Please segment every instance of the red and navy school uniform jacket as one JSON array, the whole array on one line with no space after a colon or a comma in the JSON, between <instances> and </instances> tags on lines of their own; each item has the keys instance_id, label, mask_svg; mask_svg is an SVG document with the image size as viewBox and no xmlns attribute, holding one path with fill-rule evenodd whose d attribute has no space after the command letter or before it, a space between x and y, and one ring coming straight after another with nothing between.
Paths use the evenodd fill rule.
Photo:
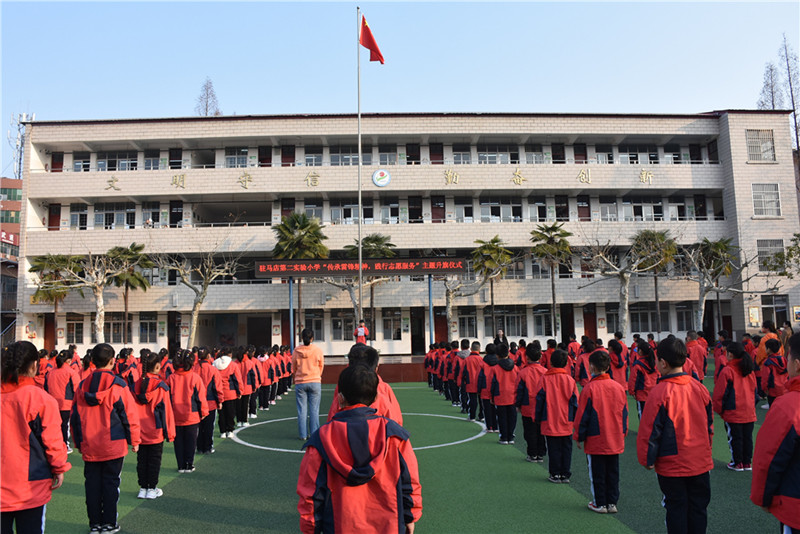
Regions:
<instances>
[{"instance_id":1,"label":"red and navy school uniform jacket","mask_svg":"<svg viewBox=\"0 0 800 534\"><path fill-rule=\"evenodd\" d=\"M687 359L691 361L693 364L699 380L703 380L707 371L707 351L703 349L703 346L696 340L691 340L686 343L687 355Z\"/></svg>"},{"instance_id":2,"label":"red and navy school uniform jacket","mask_svg":"<svg viewBox=\"0 0 800 534\"><path fill-rule=\"evenodd\" d=\"M700 378L693 362L688 356L684 364L683 368L683 372L689 375L698 380L700 380Z\"/></svg>"},{"instance_id":3,"label":"red and navy school uniform jacket","mask_svg":"<svg viewBox=\"0 0 800 534\"><path fill-rule=\"evenodd\" d=\"M169 377L166 382L170 389L176 427L197 424L208 415L208 406L205 397L205 389L202 381L198 375L192 371L178 370Z\"/></svg>"},{"instance_id":4,"label":"red and navy school uniform jacket","mask_svg":"<svg viewBox=\"0 0 800 534\"><path fill-rule=\"evenodd\" d=\"M491 396L493 404L497 406L513 406L515 403L518 378L518 371L512 359L507 357L499 359L498 365L494 368L491 383Z\"/></svg>"},{"instance_id":5,"label":"red and navy school uniform jacket","mask_svg":"<svg viewBox=\"0 0 800 534\"><path fill-rule=\"evenodd\" d=\"M34 379L35 383L40 387L44 387L45 380L47 375L54 367L48 358L40 358L38 365L37 374Z\"/></svg>"},{"instance_id":6,"label":"red and navy school uniform jacket","mask_svg":"<svg viewBox=\"0 0 800 534\"><path fill-rule=\"evenodd\" d=\"M403 422L402 412L396 397L390 385L384 381L379 377L376 400L369 407L376 409L376 415L387 417L402 426ZM333 400L328 414L327 421L330 422L336 414L341 411L337 398L338 394L338 384L335 389Z\"/></svg>"},{"instance_id":7,"label":"red and navy school uniform jacket","mask_svg":"<svg viewBox=\"0 0 800 534\"><path fill-rule=\"evenodd\" d=\"M165 355L162 361L162 366L161 370L159 374L163 381L167 379L174 373L174 367L171 361L169 360L167 355Z\"/></svg>"},{"instance_id":8,"label":"red and navy school uniform jacket","mask_svg":"<svg viewBox=\"0 0 800 534\"><path fill-rule=\"evenodd\" d=\"M321 426L304 445L305 454L301 463L297 486L300 529L302 533L329 532L405 532L405 525L416 522L421 516L422 504L417 461L409 440L409 434L402 426L387 418L376 415L375 409L356 404L336 414L332 421Z\"/></svg>"},{"instance_id":9,"label":"red and navy school uniform jacket","mask_svg":"<svg viewBox=\"0 0 800 534\"><path fill-rule=\"evenodd\" d=\"M538 363L547 369L551 368L550 367L550 360L551 356L555 349L547 348L549 349L544 350Z\"/></svg>"},{"instance_id":10,"label":"red and navy school uniform jacket","mask_svg":"<svg viewBox=\"0 0 800 534\"><path fill-rule=\"evenodd\" d=\"M207 359L203 359L198 361L193 370L198 374L202 381L204 389L203 391L208 407L209 412L217 409L223 403L223 393L220 374L212 362Z\"/></svg>"},{"instance_id":11,"label":"red and navy school uniform jacket","mask_svg":"<svg viewBox=\"0 0 800 534\"><path fill-rule=\"evenodd\" d=\"M644 408L640 422L637 438L637 454L640 465L653 466L659 475L671 477L687 477L696 476L710 471L713 467L712 451L713 429L713 416L711 399L707 389L703 384L684 373L677 373L661 377L650 393Z\"/></svg>"},{"instance_id":12,"label":"red and navy school uniform jacket","mask_svg":"<svg viewBox=\"0 0 800 534\"><path fill-rule=\"evenodd\" d=\"M569 357L572 365L574 365L582 351L581 345L577 341L573 341L568 344L567 351Z\"/></svg>"},{"instance_id":13,"label":"red and navy school uniform jacket","mask_svg":"<svg viewBox=\"0 0 800 534\"><path fill-rule=\"evenodd\" d=\"M491 400L491 383L493 376L493 372L499 361L499 360L495 354L488 354L483 357L481 370L478 377L478 389L477 393L482 400Z\"/></svg>"},{"instance_id":14,"label":"red and navy school uniform jacket","mask_svg":"<svg viewBox=\"0 0 800 534\"><path fill-rule=\"evenodd\" d=\"M274 377L270 375L270 364L268 356L264 355L257 359L260 370L262 380L261 385L263 387L268 387L272 385Z\"/></svg>"},{"instance_id":15,"label":"red and navy school uniform jacket","mask_svg":"<svg viewBox=\"0 0 800 534\"><path fill-rule=\"evenodd\" d=\"M456 368L458 361L457 350L451 350L447 356L447 363L446 372L448 381L455 380Z\"/></svg>"},{"instance_id":16,"label":"red and navy school uniform jacket","mask_svg":"<svg viewBox=\"0 0 800 534\"><path fill-rule=\"evenodd\" d=\"M93 374L96 370L96 367L91 361L88 368L86 369L81 368L79 372L79 384L84 380Z\"/></svg>"},{"instance_id":17,"label":"red and navy school uniform jacket","mask_svg":"<svg viewBox=\"0 0 800 534\"><path fill-rule=\"evenodd\" d=\"M539 390L536 396L536 402L534 414L534 421L541 424L541 434L547 436L570 436L573 432L573 424L578 406L578 393L575 381L567 372L565 368L551 368L542 376Z\"/></svg>"},{"instance_id":18,"label":"red and navy school uniform jacket","mask_svg":"<svg viewBox=\"0 0 800 534\"><path fill-rule=\"evenodd\" d=\"M621 385L623 389L627 389L627 379L625 351L623 350L619 356L609 349L608 353L611 361L608 373L612 379Z\"/></svg>"},{"instance_id":19,"label":"red and navy school uniform jacket","mask_svg":"<svg viewBox=\"0 0 800 534\"><path fill-rule=\"evenodd\" d=\"M728 362L727 357L727 352L725 348L721 342L717 342L714 349L713 354L715 365L715 374L714 379L716 380L720 373L722 369L726 366Z\"/></svg>"},{"instance_id":20,"label":"red and navy school uniform jacket","mask_svg":"<svg viewBox=\"0 0 800 534\"><path fill-rule=\"evenodd\" d=\"M74 350L72 359L70 361L70 365L76 372L80 372L82 368L82 361L80 357L77 352L76 353Z\"/></svg>"},{"instance_id":21,"label":"red and navy school uniform jacket","mask_svg":"<svg viewBox=\"0 0 800 534\"><path fill-rule=\"evenodd\" d=\"M284 353L284 354L286 365L286 374L287 376L291 376L293 372L292 365L292 353L288 351Z\"/></svg>"},{"instance_id":22,"label":"red and navy school uniform jacket","mask_svg":"<svg viewBox=\"0 0 800 534\"><path fill-rule=\"evenodd\" d=\"M478 352L470 352L470 355L466 358L464 368L465 366L463 381L467 393L477 393L478 389L478 378L482 365L482 359Z\"/></svg>"},{"instance_id":23,"label":"red and navy school uniform jacket","mask_svg":"<svg viewBox=\"0 0 800 534\"><path fill-rule=\"evenodd\" d=\"M583 387L588 383L591 378L591 373L589 367L589 359L590 353L581 352L576 361L573 371L573 377L577 383L578 383Z\"/></svg>"},{"instance_id":24,"label":"red and navy school uniform jacket","mask_svg":"<svg viewBox=\"0 0 800 534\"><path fill-rule=\"evenodd\" d=\"M521 347L516 351L515 358L515 365L518 367L522 367L526 366L527 362L526 351L525 347Z\"/></svg>"},{"instance_id":25,"label":"red and navy school uniform jacket","mask_svg":"<svg viewBox=\"0 0 800 534\"><path fill-rule=\"evenodd\" d=\"M648 363L643 359L638 359L632 364L628 385L628 392L638 401L643 402L647 401L650 392L656 384L659 377L658 373L654 367L649 367Z\"/></svg>"},{"instance_id":26,"label":"red and navy school uniform jacket","mask_svg":"<svg viewBox=\"0 0 800 534\"><path fill-rule=\"evenodd\" d=\"M232 364L237 366L239 375L242 379L242 395L248 395L253 393L255 384L255 375L252 371L252 365L249 357L245 356L241 361L234 360Z\"/></svg>"},{"instance_id":27,"label":"red and navy school uniform jacket","mask_svg":"<svg viewBox=\"0 0 800 534\"><path fill-rule=\"evenodd\" d=\"M459 355L459 351L454 351L453 362L453 379L456 383L456 385L460 387L462 381L463 375L463 359Z\"/></svg>"},{"instance_id":28,"label":"red and navy school uniform jacket","mask_svg":"<svg viewBox=\"0 0 800 534\"><path fill-rule=\"evenodd\" d=\"M743 345L745 349L750 355L754 360L755 361L757 351L757 347L753 344L751 340L747 340L743 341Z\"/></svg>"},{"instance_id":29,"label":"red and navy school uniform jacket","mask_svg":"<svg viewBox=\"0 0 800 534\"><path fill-rule=\"evenodd\" d=\"M618 340L618 341L622 347L622 350L621 355L627 364L629 360L628 358L629 354L629 349L627 345L621 340Z\"/></svg>"},{"instance_id":30,"label":"red and navy school uniform jacket","mask_svg":"<svg viewBox=\"0 0 800 534\"><path fill-rule=\"evenodd\" d=\"M214 367L218 370L220 375L221 393L223 402L234 400L239 397L240 387L238 377L236 373L236 368L232 363L232 359L228 356L224 356L217 358L214 362Z\"/></svg>"},{"instance_id":31,"label":"red and navy school uniform jacket","mask_svg":"<svg viewBox=\"0 0 800 534\"><path fill-rule=\"evenodd\" d=\"M740 360L733 360L721 371L715 382L713 401L714 411L719 414L726 423L748 423L756 421L755 403L757 395L756 390L756 374L752 372L746 376L742 376L739 364Z\"/></svg>"},{"instance_id":32,"label":"red and navy school uniform jacket","mask_svg":"<svg viewBox=\"0 0 800 534\"><path fill-rule=\"evenodd\" d=\"M121 359L117 360L114 369L115 374L123 379L131 390L141 377L141 372L139 371L138 366L134 358L130 357L131 358Z\"/></svg>"},{"instance_id":33,"label":"red and navy school uniform jacket","mask_svg":"<svg viewBox=\"0 0 800 534\"><path fill-rule=\"evenodd\" d=\"M60 411L71 411L75 395L78 388L79 382L77 375L65 362L61 368L57 368L50 371L45 379L44 390L56 399Z\"/></svg>"},{"instance_id":34,"label":"red and navy school uniform jacket","mask_svg":"<svg viewBox=\"0 0 800 534\"><path fill-rule=\"evenodd\" d=\"M573 439L579 442L584 442L584 450L586 454L595 455L616 455L624 453L625 443L628 427L628 419L627 398L625 388L613 379L606 372L593 377L580 394L578 409L574 423Z\"/></svg>"},{"instance_id":35,"label":"red and navy school uniform jacket","mask_svg":"<svg viewBox=\"0 0 800 534\"><path fill-rule=\"evenodd\" d=\"M794 377L786 383L787 392L775 400L769 410L757 436L753 458L753 469L750 500L757 505L765 507L782 523L796 529L800 529L800 408L800 377Z\"/></svg>"},{"instance_id":36,"label":"red and navy school uniform jacket","mask_svg":"<svg viewBox=\"0 0 800 534\"><path fill-rule=\"evenodd\" d=\"M17 384L3 383L1 389L0 413L2 417L2 431L0 435L0 469L2 473L0 480L0 509L3 513L39 507L51 500L52 476L67 472L72 466L67 460L67 449L61 434L61 419L56 400L36 385L33 377L21 376Z\"/></svg>"},{"instance_id":37,"label":"red and navy school uniform jacket","mask_svg":"<svg viewBox=\"0 0 800 534\"><path fill-rule=\"evenodd\" d=\"M788 380L788 374L786 366L786 358L778 354L774 354L768 356L764 364L767 374L765 388L768 396L773 397L777 397L783 395L786 390L786 384Z\"/></svg>"},{"instance_id":38,"label":"red and navy school uniform jacket","mask_svg":"<svg viewBox=\"0 0 800 534\"><path fill-rule=\"evenodd\" d=\"M516 394L515 404L520 410L522 417L534 418L535 402L535 397L540 389L540 384L541 378L548 369L536 362L528 365L519 371L518 378L518 384Z\"/></svg>"},{"instance_id":39,"label":"red and navy school uniform jacket","mask_svg":"<svg viewBox=\"0 0 800 534\"><path fill-rule=\"evenodd\" d=\"M108 370L98 370L80 383L74 402L70 421L74 443L81 453L84 461L98 462L121 458L128 454L128 445L138 446L141 441L138 411L133 395L123 380Z\"/></svg>"},{"instance_id":40,"label":"red and navy school uniform jacket","mask_svg":"<svg viewBox=\"0 0 800 534\"><path fill-rule=\"evenodd\" d=\"M142 444L149 445L161 443L165 440L174 442L175 436L175 422L169 386L162 380L158 374L146 373L134 386L133 390L137 405L140 423Z\"/></svg>"},{"instance_id":41,"label":"red and navy school uniform jacket","mask_svg":"<svg viewBox=\"0 0 800 534\"><path fill-rule=\"evenodd\" d=\"M446 360L447 352L443 349L438 349L436 360L436 373L441 379L446 380Z\"/></svg>"}]
</instances>

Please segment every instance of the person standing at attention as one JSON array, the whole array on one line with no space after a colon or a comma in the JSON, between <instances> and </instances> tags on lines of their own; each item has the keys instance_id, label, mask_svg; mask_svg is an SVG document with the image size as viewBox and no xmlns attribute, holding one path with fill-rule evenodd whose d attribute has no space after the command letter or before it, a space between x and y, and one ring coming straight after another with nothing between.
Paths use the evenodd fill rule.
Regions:
<instances>
[{"instance_id":1,"label":"person standing at attention","mask_svg":"<svg viewBox=\"0 0 800 534\"><path fill-rule=\"evenodd\" d=\"M353 334L356 339L356 343L361 343L366 344L367 340L369 336L369 331L365 324L365 321L362 319Z\"/></svg>"},{"instance_id":2,"label":"person standing at attention","mask_svg":"<svg viewBox=\"0 0 800 534\"><path fill-rule=\"evenodd\" d=\"M295 374L295 389L298 417L298 426L299 438L304 441L319 428L319 412L321 393L321 379L324 366L324 357L321 349L317 346L312 344L314 337L313 330L306 328L301 333L303 345L296 347L292 356L291 366Z\"/></svg>"}]
</instances>

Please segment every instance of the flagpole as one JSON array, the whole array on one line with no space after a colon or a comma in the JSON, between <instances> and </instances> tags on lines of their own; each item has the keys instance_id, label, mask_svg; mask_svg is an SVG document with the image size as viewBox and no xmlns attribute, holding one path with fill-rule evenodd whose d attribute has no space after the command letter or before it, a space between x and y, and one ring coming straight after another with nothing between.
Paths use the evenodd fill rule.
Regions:
<instances>
[{"instance_id":1,"label":"flagpole","mask_svg":"<svg viewBox=\"0 0 800 534\"><path fill-rule=\"evenodd\" d=\"M358 133L358 239L358 280L359 284L358 299L358 317L355 318L356 324L363 318L362 307L362 292L363 280L362 257L362 220L363 216L362 203L362 158L361 121L360 77L360 38L361 24L360 7L357 6L357 85L358 107L357 115Z\"/></svg>"}]
</instances>

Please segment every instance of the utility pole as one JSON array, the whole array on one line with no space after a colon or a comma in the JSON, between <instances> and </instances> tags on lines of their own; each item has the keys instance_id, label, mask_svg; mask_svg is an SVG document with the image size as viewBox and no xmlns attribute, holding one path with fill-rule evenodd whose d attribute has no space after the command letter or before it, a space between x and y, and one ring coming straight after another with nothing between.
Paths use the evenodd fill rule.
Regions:
<instances>
[{"instance_id":1,"label":"utility pole","mask_svg":"<svg viewBox=\"0 0 800 534\"><path fill-rule=\"evenodd\" d=\"M22 180L22 176L24 161L24 157L25 137L26 133L24 123L29 121L29 117L27 113L22 113L12 117L10 122L11 128L8 132L7 137L9 144L13 150L14 168L14 179ZM31 121L35 120L35 113L30 116Z\"/></svg>"}]
</instances>

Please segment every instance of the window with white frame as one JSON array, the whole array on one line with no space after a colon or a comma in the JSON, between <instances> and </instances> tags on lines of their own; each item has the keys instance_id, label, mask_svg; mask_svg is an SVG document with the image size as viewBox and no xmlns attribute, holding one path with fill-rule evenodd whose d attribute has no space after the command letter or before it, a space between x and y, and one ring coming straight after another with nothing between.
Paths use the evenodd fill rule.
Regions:
<instances>
[{"instance_id":1,"label":"window with white frame","mask_svg":"<svg viewBox=\"0 0 800 534\"><path fill-rule=\"evenodd\" d=\"M456 221L459 222L470 223L474 222L474 210L472 197L455 197L454 199L456 215Z\"/></svg>"},{"instance_id":2,"label":"window with white frame","mask_svg":"<svg viewBox=\"0 0 800 534\"><path fill-rule=\"evenodd\" d=\"M305 166L321 166L323 157L323 150L322 146L306 146L304 151L305 153Z\"/></svg>"},{"instance_id":3,"label":"window with white frame","mask_svg":"<svg viewBox=\"0 0 800 534\"><path fill-rule=\"evenodd\" d=\"M789 312L788 295L761 295L762 316L764 321L771 320L776 325L782 325L784 321L789 320Z\"/></svg>"},{"instance_id":4,"label":"window with white frame","mask_svg":"<svg viewBox=\"0 0 800 534\"><path fill-rule=\"evenodd\" d=\"M84 318L82 314L68 313L66 315L67 341L66 339L67 344L82 344L84 337Z\"/></svg>"},{"instance_id":5,"label":"window with white frame","mask_svg":"<svg viewBox=\"0 0 800 534\"><path fill-rule=\"evenodd\" d=\"M149 149L144 151L144 170L158 170L160 167L160 151L156 149L155 150Z\"/></svg>"},{"instance_id":6,"label":"window with white frame","mask_svg":"<svg viewBox=\"0 0 800 534\"><path fill-rule=\"evenodd\" d=\"M506 272L505 278L510 279L525 279L525 261L524 257L519 257L517 260L510 263Z\"/></svg>"},{"instance_id":7,"label":"window with white frame","mask_svg":"<svg viewBox=\"0 0 800 534\"><path fill-rule=\"evenodd\" d=\"M644 196L625 195L622 200L623 213L625 221L659 221L663 220L663 202L662 197L642 195Z\"/></svg>"},{"instance_id":8,"label":"window with white frame","mask_svg":"<svg viewBox=\"0 0 800 534\"><path fill-rule=\"evenodd\" d=\"M379 161L381 166L397 165L397 145L379 145Z\"/></svg>"},{"instance_id":9,"label":"window with white frame","mask_svg":"<svg viewBox=\"0 0 800 534\"><path fill-rule=\"evenodd\" d=\"M767 239L763 240L757 240L757 248L759 271L763 272L767 272L771 270L770 265L776 254L784 252L784 244L782 239Z\"/></svg>"},{"instance_id":10,"label":"window with white frame","mask_svg":"<svg viewBox=\"0 0 800 534\"><path fill-rule=\"evenodd\" d=\"M381 224L397 224L399 221L399 201L397 197L385 197L380 199L381 220Z\"/></svg>"},{"instance_id":11,"label":"window with white frame","mask_svg":"<svg viewBox=\"0 0 800 534\"><path fill-rule=\"evenodd\" d=\"M619 303L605 303L606 319L606 327L608 332L611 333L616 332L620 330L619 311Z\"/></svg>"},{"instance_id":12,"label":"window with white frame","mask_svg":"<svg viewBox=\"0 0 800 534\"><path fill-rule=\"evenodd\" d=\"M477 338L477 314L475 306L463 306L458 309L459 337L462 338Z\"/></svg>"},{"instance_id":13,"label":"window with white frame","mask_svg":"<svg viewBox=\"0 0 800 534\"><path fill-rule=\"evenodd\" d=\"M86 230L87 226L88 208L87 204L79 203L70 204L70 228L74 230Z\"/></svg>"},{"instance_id":14,"label":"window with white frame","mask_svg":"<svg viewBox=\"0 0 800 534\"><path fill-rule=\"evenodd\" d=\"M338 310L332 310L331 317L332 337L334 341L349 341L353 339L353 332L355 331L356 325L353 310L347 309L342 309Z\"/></svg>"},{"instance_id":15,"label":"window with white frame","mask_svg":"<svg viewBox=\"0 0 800 534\"><path fill-rule=\"evenodd\" d=\"M73 172L88 172L90 169L90 152L73 152Z\"/></svg>"},{"instance_id":16,"label":"window with white frame","mask_svg":"<svg viewBox=\"0 0 800 534\"><path fill-rule=\"evenodd\" d=\"M481 222L520 222L522 219L522 211L521 200L519 197L493 196L482 196L479 200L481 211Z\"/></svg>"},{"instance_id":17,"label":"window with white frame","mask_svg":"<svg viewBox=\"0 0 800 534\"><path fill-rule=\"evenodd\" d=\"M385 308L382 310L383 328L384 340L401 340L401 334L402 330L401 323L401 312L400 308Z\"/></svg>"},{"instance_id":18,"label":"window with white frame","mask_svg":"<svg viewBox=\"0 0 800 534\"><path fill-rule=\"evenodd\" d=\"M106 343L114 343L118 344L123 342L124 313L115 312L105 314L104 323L104 334ZM95 313L92 313L91 319L92 323L92 328L91 343L95 345L98 341L94 327L95 321ZM131 338L132 320L132 314L128 314L127 329L127 338L130 343Z\"/></svg>"},{"instance_id":19,"label":"window with white frame","mask_svg":"<svg viewBox=\"0 0 800 534\"><path fill-rule=\"evenodd\" d=\"M134 229L136 212L134 203L117 202L119 203L99 203L94 205L95 219L95 229Z\"/></svg>"},{"instance_id":20,"label":"window with white frame","mask_svg":"<svg viewBox=\"0 0 800 534\"><path fill-rule=\"evenodd\" d=\"M550 279L550 270L548 266L544 264L544 262L535 258L532 258L532 279Z\"/></svg>"},{"instance_id":21,"label":"window with white frame","mask_svg":"<svg viewBox=\"0 0 800 534\"><path fill-rule=\"evenodd\" d=\"M612 196L599 196L600 210L601 221L618 221L617 202L616 197Z\"/></svg>"},{"instance_id":22,"label":"window with white frame","mask_svg":"<svg viewBox=\"0 0 800 534\"><path fill-rule=\"evenodd\" d=\"M358 203L356 199L331 199L330 204L331 220L332 224L358 224Z\"/></svg>"},{"instance_id":23,"label":"window with white frame","mask_svg":"<svg viewBox=\"0 0 800 534\"><path fill-rule=\"evenodd\" d=\"M518 306L511 306L495 307L495 313L497 324L495 328L492 323L491 308L487 306L484 310L484 330L487 335L494 335L497 329L503 329L507 337L527 337L527 315L525 306L520 305Z\"/></svg>"},{"instance_id":24,"label":"window with white frame","mask_svg":"<svg viewBox=\"0 0 800 534\"><path fill-rule=\"evenodd\" d=\"M752 130L748 129L746 132L746 139L748 155L748 161L776 161L773 134L773 130Z\"/></svg>"},{"instance_id":25,"label":"window with white frame","mask_svg":"<svg viewBox=\"0 0 800 534\"><path fill-rule=\"evenodd\" d=\"M529 214L531 222L543 222L547 221L547 205L545 196L529 197Z\"/></svg>"},{"instance_id":26,"label":"window with white frame","mask_svg":"<svg viewBox=\"0 0 800 534\"><path fill-rule=\"evenodd\" d=\"M324 315L323 310L305 310L305 321L304 328L311 329L314 333L314 337L315 341L324 341L324 330L323 325Z\"/></svg>"},{"instance_id":27,"label":"window with white frame","mask_svg":"<svg viewBox=\"0 0 800 534\"><path fill-rule=\"evenodd\" d=\"M358 165L358 147L355 145L339 145L330 147L330 161L332 166L354 166ZM363 165L371 165L371 146L362 145Z\"/></svg>"},{"instance_id":28,"label":"window with white frame","mask_svg":"<svg viewBox=\"0 0 800 534\"><path fill-rule=\"evenodd\" d=\"M551 310L549 306L537 306L533 308L534 331L534 335L538 337L553 336Z\"/></svg>"},{"instance_id":29,"label":"window with white frame","mask_svg":"<svg viewBox=\"0 0 800 534\"><path fill-rule=\"evenodd\" d=\"M245 147L225 147L225 168L243 168L247 166L248 149Z\"/></svg>"},{"instance_id":30,"label":"window with white frame","mask_svg":"<svg viewBox=\"0 0 800 534\"><path fill-rule=\"evenodd\" d=\"M97 152L97 171L119 171L136 170L138 163L138 155L136 151L115 151L111 152Z\"/></svg>"},{"instance_id":31,"label":"window with white frame","mask_svg":"<svg viewBox=\"0 0 800 534\"><path fill-rule=\"evenodd\" d=\"M754 216L781 216L780 193L778 184L763 184L753 183L752 189L754 212Z\"/></svg>"},{"instance_id":32,"label":"window with white frame","mask_svg":"<svg viewBox=\"0 0 800 534\"><path fill-rule=\"evenodd\" d=\"M323 203L322 199L304 198L304 210L307 217L312 218L316 218L322 221L323 211Z\"/></svg>"},{"instance_id":33,"label":"window with white frame","mask_svg":"<svg viewBox=\"0 0 800 534\"><path fill-rule=\"evenodd\" d=\"M462 164L471 164L471 150L469 144L453 144L453 163L457 165Z\"/></svg>"},{"instance_id":34,"label":"window with white frame","mask_svg":"<svg viewBox=\"0 0 800 534\"><path fill-rule=\"evenodd\" d=\"M145 228L156 228L160 227L160 217L161 213L160 208L160 202L156 201L142 202L142 220Z\"/></svg>"},{"instance_id":35,"label":"window with white frame","mask_svg":"<svg viewBox=\"0 0 800 534\"><path fill-rule=\"evenodd\" d=\"M641 302L629 305L630 323L630 327L633 332L648 332L655 331L657 325L656 320L656 308L654 302ZM670 326L668 308L668 304L661 303L661 327L662 331L670 331Z\"/></svg>"},{"instance_id":36,"label":"window with white frame","mask_svg":"<svg viewBox=\"0 0 800 534\"><path fill-rule=\"evenodd\" d=\"M139 343L157 343L157 312L139 312Z\"/></svg>"},{"instance_id":37,"label":"window with white frame","mask_svg":"<svg viewBox=\"0 0 800 534\"><path fill-rule=\"evenodd\" d=\"M541 164L545 163L545 158L541 144L529 144L525 146L526 164Z\"/></svg>"},{"instance_id":38,"label":"window with white frame","mask_svg":"<svg viewBox=\"0 0 800 534\"><path fill-rule=\"evenodd\" d=\"M686 301L688 302L681 302L676 304L675 309L676 307L677 329L679 331L684 331L694 330L694 303Z\"/></svg>"},{"instance_id":39,"label":"window with white frame","mask_svg":"<svg viewBox=\"0 0 800 534\"><path fill-rule=\"evenodd\" d=\"M611 145L598 144L595 148L596 154L596 159L597 163L604 164L614 164L614 158L613 149Z\"/></svg>"},{"instance_id":40,"label":"window with white frame","mask_svg":"<svg viewBox=\"0 0 800 534\"><path fill-rule=\"evenodd\" d=\"M502 144L481 144L477 146L478 154L478 164L498 164L519 163L519 154L518 147L514 145Z\"/></svg>"}]
</instances>

